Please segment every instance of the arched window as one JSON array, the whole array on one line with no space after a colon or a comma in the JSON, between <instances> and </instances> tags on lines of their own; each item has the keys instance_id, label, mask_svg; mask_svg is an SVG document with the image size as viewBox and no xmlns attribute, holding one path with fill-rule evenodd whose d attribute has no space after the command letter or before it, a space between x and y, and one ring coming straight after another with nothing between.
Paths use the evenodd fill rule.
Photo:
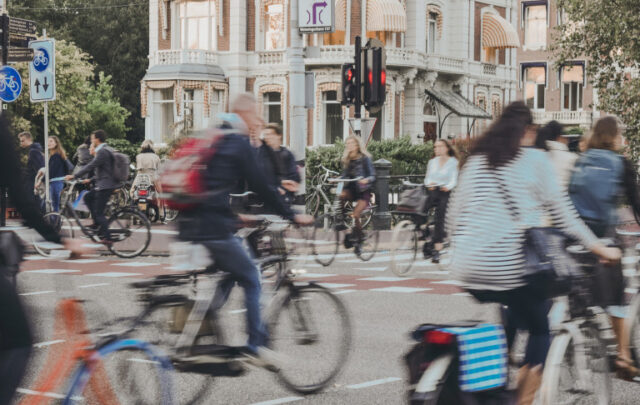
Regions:
<instances>
[{"instance_id":1,"label":"arched window","mask_svg":"<svg viewBox=\"0 0 640 405\"><path fill-rule=\"evenodd\" d=\"M426 101L423 108L423 115L431 116L435 115L435 109L433 105L430 101Z\"/></svg>"},{"instance_id":2,"label":"arched window","mask_svg":"<svg viewBox=\"0 0 640 405\"><path fill-rule=\"evenodd\" d=\"M493 94L491 97L491 112L494 119L500 116L502 112L502 107L501 96L497 94Z\"/></svg>"}]
</instances>

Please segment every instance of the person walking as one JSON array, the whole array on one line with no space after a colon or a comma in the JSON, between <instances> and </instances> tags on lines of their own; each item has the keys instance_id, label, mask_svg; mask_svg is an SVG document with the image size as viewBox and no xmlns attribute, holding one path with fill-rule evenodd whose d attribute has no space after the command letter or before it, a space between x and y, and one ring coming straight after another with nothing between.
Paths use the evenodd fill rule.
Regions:
<instances>
[{"instance_id":1,"label":"person walking","mask_svg":"<svg viewBox=\"0 0 640 405\"><path fill-rule=\"evenodd\" d=\"M623 142L621 126L617 118L612 116L604 116L595 123L587 145L587 150L578 158L569 183L569 194L580 216L597 236L615 238L615 228L618 222L617 212L619 200L626 195L633 208L635 213L640 212L635 175L635 171L630 163L619 153ZM609 315L618 345L618 355L616 366L619 377L630 380L637 376L639 371L634 365L629 347L629 334L625 324L626 315L624 278L621 266L613 267L597 266L596 271L596 279L594 295Z\"/></svg>"},{"instance_id":2,"label":"person walking","mask_svg":"<svg viewBox=\"0 0 640 405\"><path fill-rule=\"evenodd\" d=\"M60 209L60 201L61 193L64 187L64 181L61 179L68 174L67 159L66 153L57 136L50 136L48 140L49 156L49 174L50 184L49 189L52 207L53 211L58 212ZM58 179L60 180L51 181L51 179Z\"/></svg>"},{"instance_id":3,"label":"person walking","mask_svg":"<svg viewBox=\"0 0 640 405\"><path fill-rule=\"evenodd\" d=\"M278 171L281 175L280 182L280 189L284 191L285 202L292 205L295 193L299 188L301 179L295 159L292 153L286 147L282 146L283 136L282 129L279 124L271 123L265 127L263 134L265 143L274 151L276 159L276 163L279 168Z\"/></svg>"},{"instance_id":4,"label":"person walking","mask_svg":"<svg viewBox=\"0 0 640 405\"><path fill-rule=\"evenodd\" d=\"M522 145L534 145L536 132L532 130L532 114L523 102L514 102L506 107L502 114L476 142L460 174L457 187L450 201L447 225L451 243L452 260L450 268L453 274L476 299L485 302L498 302L507 306L507 319L517 319L518 327L529 332L524 361L518 373L518 405L530 405L541 383L542 369L550 343L549 323L547 318L548 300L525 281L525 259L523 253L523 244L526 229L541 226L548 215L561 230L581 243L588 249L605 260L616 261L620 259L620 249L606 247L580 219L566 193L562 189L554 173L551 161L544 151Z\"/></svg>"},{"instance_id":5,"label":"person walking","mask_svg":"<svg viewBox=\"0 0 640 405\"><path fill-rule=\"evenodd\" d=\"M29 189L33 193L39 208L43 203L35 192L36 178L38 171L45 166L45 161L42 147L39 142L34 142L33 138L30 132L23 132L18 135L21 148L28 148L28 155L26 171L26 181Z\"/></svg>"},{"instance_id":6,"label":"person walking","mask_svg":"<svg viewBox=\"0 0 640 405\"><path fill-rule=\"evenodd\" d=\"M113 193L115 189L119 188L122 184L116 180L113 174L114 157L113 156L114 151L106 144L107 134L104 130L95 130L91 135L91 141L95 149L95 158L88 164L74 174L66 175L66 180L78 180L82 178L93 171L95 182L94 189L86 194L84 199L90 210L97 232L103 243L109 243L108 224L104 212L110 197Z\"/></svg>"},{"instance_id":7,"label":"person walking","mask_svg":"<svg viewBox=\"0 0 640 405\"><path fill-rule=\"evenodd\" d=\"M432 256L432 263L439 263L440 257L440 252L443 247L443 242L445 235L445 218L448 201L451 192L457 184L459 161L457 151L449 141L442 139L438 139L434 145L434 151L435 157L429 161L425 178L424 183L428 191L428 198L425 205L425 213L429 211L432 207L435 207L435 215L434 234L432 239L433 249L430 253L431 247L426 242L423 246L423 253L425 257Z\"/></svg>"}]
</instances>

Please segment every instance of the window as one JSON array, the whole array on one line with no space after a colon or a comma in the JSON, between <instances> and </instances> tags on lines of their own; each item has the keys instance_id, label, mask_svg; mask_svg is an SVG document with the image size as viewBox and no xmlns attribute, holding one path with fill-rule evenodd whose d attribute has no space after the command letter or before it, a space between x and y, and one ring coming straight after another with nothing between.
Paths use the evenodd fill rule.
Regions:
<instances>
[{"instance_id":1,"label":"window","mask_svg":"<svg viewBox=\"0 0 640 405\"><path fill-rule=\"evenodd\" d=\"M216 7L215 0L206 0L204 1L197 1L184 2L180 4L180 13L181 41L183 49L191 49L216 50Z\"/></svg>"},{"instance_id":2,"label":"window","mask_svg":"<svg viewBox=\"0 0 640 405\"><path fill-rule=\"evenodd\" d=\"M263 117L266 123L276 123L282 126L282 109L281 104L282 98L281 93L277 92L271 92L263 94Z\"/></svg>"},{"instance_id":3,"label":"window","mask_svg":"<svg viewBox=\"0 0 640 405\"><path fill-rule=\"evenodd\" d=\"M159 135L159 139L164 143L168 143L174 140L174 102L173 87L154 91L153 104L153 119L155 130Z\"/></svg>"},{"instance_id":4,"label":"window","mask_svg":"<svg viewBox=\"0 0 640 405\"><path fill-rule=\"evenodd\" d=\"M492 111L491 112L494 119L498 117L499 117L502 112L502 106L501 102L500 97L499 95L493 94L491 100L491 107Z\"/></svg>"},{"instance_id":5,"label":"window","mask_svg":"<svg viewBox=\"0 0 640 405\"><path fill-rule=\"evenodd\" d=\"M218 122L218 115L223 112L223 105L224 91L214 90L210 94L210 115L212 123L217 124Z\"/></svg>"},{"instance_id":6,"label":"window","mask_svg":"<svg viewBox=\"0 0 640 405\"><path fill-rule=\"evenodd\" d=\"M544 110L545 106L546 71L545 66L535 66L533 67L526 67L524 70L524 97L526 105L530 108L536 110Z\"/></svg>"},{"instance_id":7,"label":"window","mask_svg":"<svg viewBox=\"0 0 640 405\"><path fill-rule=\"evenodd\" d=\"M486 95L482 93L479 93L477 96L477 101L476 103L478 107L485 111L487 110L487 104Z\"/></svg>"},{"instance_id":8,"label":"window","mask_svg":"<svg viewBox=\"0 0 640 405\"><path fill-rule=\"evenodd\" d=\"M562 96L562 103L563 110L578 111L582 109L583 105L584 70L584 65L578 65L564 66L561 68Z\"/></svg>"},{"instance_id":9,"label":"window","mask_svg":"<svg viewBox=\"0 0 640 405\"><path fill-rule=\"evenodd\" d=\"M438 14L430 11L428 19L427 36L426 53L436 53L437 29L437 22Z\"/></svg>"},{"instance_id":10,"label":"window","mask_svg":"<svg viewBox=\"0 0 640 405\"><path fill-rule=\"evenodd\" d=\"M324 115L325 143L330 144L334 144L343 138L343 130L342 109L337 97L337 91L327 91L323 93Z\"/></svg>"},{"instance_id":11,"label":"window","mask_svg":"<svg viewBox=\"0 0 640 405\"><path fill-rule=\"evenodd\" d=\"M195 104L194 99L194 89L184 89L183 94L183 110L184 122L183 129L185 132L193 129L194 127Z\"/></svg>"},{"instance_id":12,"label":"window","mask_svg":"<svg viewBox=\"0 0 640 405\"><path fill-rule=\"evenodd\" d=\"M323 45L343 45L345 42L345 31L335 31L337 32L331 33L323 34Z\"/></svg>"},{"instance_id":13,"label":"window","mask_svg":"<svg viewBox=\"0 0 640 405\"><path fill-rule=\"evenodd\" d=\"M427 101L428 102L425 102L423 109L423 115L430 116L436 115L435 114L435 110L432 103Z\"/></svg>"},{"instance_id":14,"label":"window","mask_svg":"<svg viewBox=\"0 0 640 405\"><path fill-rule=\"evenodd\" d=\"M547 23L547 9L546 5L534 5L526 6L525 4L524 13L524 46L530 49L541 49L546 47Z\"/></svg>"},{"instance_id":15,"label":"window","mask_svg":"<svg viewBox=\"0 0 640 405\"><path fill-rule=\"evenodd\" d=\"M272 50L283 49L285 46L284 19L283 4L272 4L266 7L265 14L265 50Z\"/></svg>"}]
</instances>

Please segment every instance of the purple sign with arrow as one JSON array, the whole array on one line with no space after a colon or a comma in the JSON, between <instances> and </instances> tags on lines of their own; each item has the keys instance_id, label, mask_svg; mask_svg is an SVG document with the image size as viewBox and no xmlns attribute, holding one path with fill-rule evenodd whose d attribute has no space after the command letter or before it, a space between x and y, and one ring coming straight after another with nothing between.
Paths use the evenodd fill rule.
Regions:
<instances>
[{"instance_id":1,"label":"purple sign with arrow","mask_svg":"<svg viewBox=\"0 0 640 405\"><path fill-rule=\"evenodd\" d=\"M298 16L300 32L333 32L335 29L335 25L334 0L298 0L298 5L299 11Z\"/></svg>"}]
</instances>

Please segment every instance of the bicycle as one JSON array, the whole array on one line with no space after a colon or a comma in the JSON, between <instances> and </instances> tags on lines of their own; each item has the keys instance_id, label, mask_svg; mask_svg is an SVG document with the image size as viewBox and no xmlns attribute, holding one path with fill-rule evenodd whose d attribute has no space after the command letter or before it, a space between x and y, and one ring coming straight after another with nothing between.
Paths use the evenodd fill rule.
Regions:
<instances>
[{"instance_id":1,"label":"bicycle","mask_svg":"<svg viewBox=\"0 0 640 405\"><path fill-rule=\"evenodd\" d=\"M42 65L43 66L47 66L49 62L47 56L45 56L44 52L40 51L38 52L37 52L33 60L33 62L34 66L38 66Z\"/></svg>"},{"instance_id":2,"label":"bicycle","mask_svg":"<svg viewBox=\"0 0 640 405\"><path fill-rule=\"evenodd\" d=\"M74 237L74 228L71 219L75 220L75 228L79 229L87 237L96 243L104 244L113 254L123 258L131 258L142 254L150 244L151 236L150 224L147 218L134 207L115 208L108 219L108 240L104 241L99 237L97 230L84 225L71 202L67 198L60 212L50 212L44 215L44 219L60 233L61 237L70 239ZM36 251L43 256L50 256L56 247L46 242L41 242L34 240L33 245ZM76 181L66 182L73 187L79 182Z\"/></svg>"},{"instance_id":3,"label":"bicycle","mask_svg":"<svg viewBox=\"0 0 640 405\"><path fill-rule=\"evenodd\" d=\"M3 92L7 90L7 88L13 93L17 92L19 88L19 84L14 76L9 76L11 77L7 78L7 75L3 74L1 75L0 76L0 92Z\"/></svg>"},{"instance_id":4,"label":"bicycle","mask_svg":"<svg viewBox=\"0 0 640 405\"><path fill-rule=\"evenodd\" d=\"M305 203L309 214L315 217L319 214L321 206L333 208L335 203L331 201L325 191L332 192L335 185L331 179L341 175L340 174L321 165L323 172L315 177L311 180L311 186L305 197ZM361 215L361 221L363 228L369 225L376 207L373 203L369 209L365 210ZM345 226L349 227L353 226L350 215L353 211L353 206L352 202L346 202L344 206L344 222ZM340 195L337 191L335 194Z\"/></svg>"},{"instance_id":5,"label":"bicycle","mask_svg":"<svg viewBox=\"0 0 640 405\"><path fill-rule=\"evenodd\" d=\"M344 218L346 214L340 207L340 199L336 198L331 206L330 212L317 217L314 224L312 236L312 252L316 262L324 266L329 266L335 258L338 252L340 244L340 230L350 230L352 231L344 236L344 244L347 249L353 247L357 257L363 261L368 261L374 256L378 246L379 238L379 231L372 228L371 223L366 223L361 219L362 227L361 225L362 234L358 238L353 237L353 231L355 224L355 220L347 222ZM327 180L330 183L337 183L336 194L339 196L342 192L345 183L352 183L363 179L359 177L354 179L331 178ZM374 208L370 206L363 211L363 216L367 214L370 218ZM323 197L328 202L325 194L318 188Z\"/></svg>"},{"instance_id":6,"label":"bicycle","mask_svg":"<svg viewBox=\"0 0 640 405\"><path fill-rule=\"evenodd\" d=\"M214 376L239 376L245 372L247 360L238 348L225 344L225 329L221 324L220 310L226 298L218 286L232 276L216 270L215 263L208 265L200 261L202 246L195 245L190 249L180 249L185 258L200 264L183 264L194 269L184 273L158 276L151 280L132 283L145 307L132 323L132 329L154 316L151 322L157 329L147 331L151 342L167 350L176 369L198 380L188 385L200 388L198 392L188 393L180 399L192 404L207 393L211 386L205 379ZM303 271L291 268L286 264L292 259L285 253L262 256L258 261L262 270L275 266L273 287L275 295L268 304L265 317L271 348L287 359L275 372L280 382L293 391L305 394L316 392L327 386L340 372L349 353L351 338L350 320L346 308L340 299L328 289L312 281L302 283L297 278ZM269 231L274 223L269 215L255 219L255 226L245 234L246 239L254 235L258 240ZM307 354L315 349L320 349L321 353ZM176 287L178 291L162 292Z\"/></svg>"}]
</instances>

